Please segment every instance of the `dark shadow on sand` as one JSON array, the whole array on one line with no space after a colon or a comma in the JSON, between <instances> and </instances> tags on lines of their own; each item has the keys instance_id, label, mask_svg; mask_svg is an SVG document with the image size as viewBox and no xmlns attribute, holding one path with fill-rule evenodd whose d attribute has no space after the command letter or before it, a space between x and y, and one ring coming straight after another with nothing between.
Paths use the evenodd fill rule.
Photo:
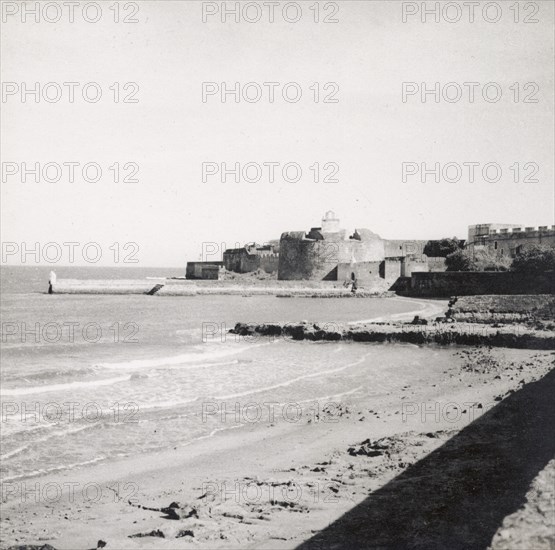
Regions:
<instances>
[{"instance_id":1,"label":"dark shadow on sand","mask_svg":"<svg viewBox=\"0 0 555 550\"><path fill-rule=\"evenodd\" d=\"M406 470L384 486L372 493L361 503L318 534L299 546L297 550L320 549L427 549L471 550L487 548L504 518L518 509L526 502L526 494L533 479L555 455L555 369L543 378L510 395L489 411L478 418L439 448Z\"/></svg>"}]
</instances>

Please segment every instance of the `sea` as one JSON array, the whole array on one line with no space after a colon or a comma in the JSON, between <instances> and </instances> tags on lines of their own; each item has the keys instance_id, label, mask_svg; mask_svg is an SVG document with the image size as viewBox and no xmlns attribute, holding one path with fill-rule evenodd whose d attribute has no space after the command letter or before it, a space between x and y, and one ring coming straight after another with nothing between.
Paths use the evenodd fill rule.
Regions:
<instances>
[{"instance_id":1,"label":"sea","mask_svg":"<svg viewBox=\"0 0 555 550\"><path fill-rule=\"evenodd\" d=\"M137 295L48 295L47 290L50 267L1 266L1 313L2 333L0 374L1 434L0 478L3 482L33 478L67 470L85 468L101 462L188 445L224 430L243 428L253 422L293 421L352 396L388 392L387 383L399 369L419 369L430 356L400 345L390 346L336 342L296 342L289 339L262 337L251 339L227 333L238 322L314 321L324 325L395 315L413 309L415 304L395 298L349 299L280 298L269 296L212 295L181 297ZM183 276L183 268L110 268L76 266L55 269L58 279L132 279Z\"/></svg>"}]
</instances>

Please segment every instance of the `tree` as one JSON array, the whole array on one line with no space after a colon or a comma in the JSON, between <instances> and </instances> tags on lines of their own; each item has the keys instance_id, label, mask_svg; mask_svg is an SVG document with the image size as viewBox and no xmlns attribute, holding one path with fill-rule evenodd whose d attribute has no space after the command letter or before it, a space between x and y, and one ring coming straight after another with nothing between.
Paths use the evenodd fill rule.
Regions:
<instances>
[{"instance_id":1,"label":"tree","mask_svg":"<svg viewBox=\"0 0 555 550\"><path fill-rule=\"evenodd\" d=\"M475 271L477 270L475 262L473 256L469 250L464 250L460 249L453 252L446 256L446 271Z\"/></svg>"},{"instance_id":2,"label":"tree","mask_svg":"<svg viewBox=\"0 0 555 550\"><path fill-rule=\"evenodd\" d=\"M446 257L452 253L462 249L465 241L461 241L454 237L452 238L444 238L440 240L429 240L426 244L423 250L424 254L430 257Z\"/></svg>"},{"instance_id":3,"label":"tree","mask_svg":"<svg viewBox=\"0 0 555 550\"><path fill-rule=\"evenodd\" d=\"M462 250L460 249L446 256L446 271L506 271L509 267L510 263L510 259L496 252L489 249L480 249L474 250L466 249Z\"/></svg>"},{"instance_id":4,"label":"tree","mask_svg":"<svg viewBox=\"0 0 555 550\"><path fill-rule=\"evenodd\" d=\"M522 273L535 274L555 270L555 247L551 247L543 245L530 245L515 257L511 265L511 270Z\"/></svg>"},{"instance_id":5,"label":"tree","mask_svg":"<svg viewBox=\"0 0 555 550\"><path fill-rule=\"evenodd\" d=\"M511 259L507 256L502 255L498 252L488 248L480 249L474 251L474 259L478 271L507 271L510 267L511 263Z\"/></svg>"}]
</instances>

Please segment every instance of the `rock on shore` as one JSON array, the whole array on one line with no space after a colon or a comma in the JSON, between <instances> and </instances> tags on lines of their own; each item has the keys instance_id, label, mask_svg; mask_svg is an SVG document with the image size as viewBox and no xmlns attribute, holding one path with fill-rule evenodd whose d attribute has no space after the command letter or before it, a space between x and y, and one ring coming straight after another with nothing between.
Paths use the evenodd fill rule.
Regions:
<instances>
[{"instance_id":1,"label":"rock on shore","mask_svg":"<svg viewBox=\"0 0 555 550\"><path fill-rule=\"evenodd\" d=\"M416 344L431 344L448 345L452 344L503 347L511 348L551 350L555 349L555 332L531 329L520 325L508 325L500 327L485 325L450 323L417 324L401 323L382 324L374 323L351 325L323 324L303 322L297 323L275 323L265 324L237 323L230 333L253 337L260 336L281 337L295 340L330 341L383 342L381 343L404 342Z\"/></svg>"}]
</instances>

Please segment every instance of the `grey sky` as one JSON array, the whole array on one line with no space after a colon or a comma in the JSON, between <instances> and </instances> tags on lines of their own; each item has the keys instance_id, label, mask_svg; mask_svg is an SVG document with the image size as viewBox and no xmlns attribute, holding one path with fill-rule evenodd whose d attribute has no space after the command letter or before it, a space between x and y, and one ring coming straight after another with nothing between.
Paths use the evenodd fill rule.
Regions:
<instances>
[{"instance_id":1,"label":"grey sky","mask_svg":"<svg viewBox=\"0 0 555 550\"><path fill-rule=\"evenodd\" d=\"M109 2L102 2L103 18L92 25L77 15L75 22L22 22L20 15L10 16L2 26L1 74L3 83L99 82L104 96L98 103L58 101L22 102L19 93L2 102L2 162L98 162L104 170L100 182L21 182L19 173L2 184L2 241L33 242L96 241L106 248L114 243L138 242L140 265L173 266L198 259L203 241L234 243L278 238L282 231L309 229L329 209L335 210L345 228L366 227L386 238L416 238L465 237L468 224L491 222L521 223L525 226L554 224L554 135L553 2L537 2L539 23L515 23L509 2L500 2L504 13L499 23L487 23L479 15L474 23L422 22L417 16L401 21L402 1L340 1L335 24L314 23L313 1L301 2L304 14L298 23L287 23L278 15L274 23L222 22L217 15L201 22L202 1L139 1L138 24L114 24ZM297 162L304 171L299 183L277 182L220 182L215 176L202 183L202 162L270 162ZM202 103L202 81L236 83L297 82L304 93L298 104L283 101L279 90L276 102L221 102L216 95ZM504 171L500 182L468 181L465 172L458 183L421 181L415 175L402 183L401 163L469 162L498 163ZM480 83L474 104L464 97L455 103L411 96L402 103L402 82ZM338 103L314 103L311 84L333 82L339 86ZM139 183L115 183L109 165L137 162ZM139 84L138 103L113 103L113 82ZM338 183L313 182L313 163L339 165ZM481 99L482 84L497 82L504 96L495 104ZM524 89L515 104L513 83L537 83L536 104L521 100L534 88ZM531 162L538 164L537 183L525 183L523 165ZM513 163L520 163L520 182L514 183ZM100 264L113 265L107 253Z\"/></svg>"}]
</instances>

